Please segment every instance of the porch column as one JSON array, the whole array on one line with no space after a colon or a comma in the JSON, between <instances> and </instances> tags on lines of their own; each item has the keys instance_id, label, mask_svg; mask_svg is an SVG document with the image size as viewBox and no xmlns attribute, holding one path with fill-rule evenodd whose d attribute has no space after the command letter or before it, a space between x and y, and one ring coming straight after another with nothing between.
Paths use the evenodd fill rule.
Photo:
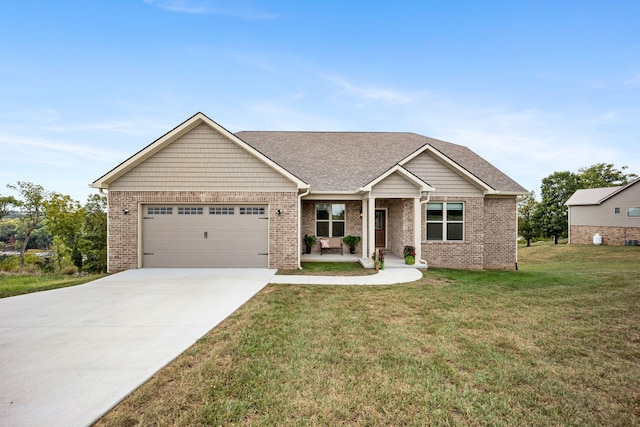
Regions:
<instances>
[{"instance_id":1,"label":"porch column","mask_svg":"<svg viewBox=\"0 0 640 427\"><path fill-rule=\"evenodd\" d=\"M368 204L366 199L363 199L361 208L362 210L362 234L361 232L362 240L362 258L368 258L369 247L368 244Z\"/></svg>"},{"instance_id":2,"label":"porch column","mask_svg":"<svg viewBox=\"0 0 640 427\"><path fill-rule=\"evenodd\" d=\"M417 265L422 258L421 249L422 219L421 202L420 198L414 198L413 208L414 212L414 244L416 255L415 259Z\"/></svg>"},{"instance_id":3,"label":"porch column","mask_svg":"<svg viewBox=\"0 0 640 427\"><path fill-rule=\"evenodd\" d=\"M370 258L375 248L375 198L368 198L367 221L367 233L369 244L368 252L363 256L366 258Z\"/></svg>"}]
</instances>

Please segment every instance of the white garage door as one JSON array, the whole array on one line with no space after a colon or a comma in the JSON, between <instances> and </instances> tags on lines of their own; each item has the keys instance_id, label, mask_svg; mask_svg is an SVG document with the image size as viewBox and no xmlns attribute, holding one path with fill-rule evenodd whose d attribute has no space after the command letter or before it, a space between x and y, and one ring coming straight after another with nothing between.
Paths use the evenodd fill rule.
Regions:
<instances>
[{"instance_id":1,"label":"white garage door","mask_svg":"<svg viewBox=\"0 0 640 427\"><path fill-rule=\"evenodd\" d=\"M155 268L159 267L178 268L268 267L268 225L267 206L229 205L144 205L143 209L142 232L143 267Z\"/></svg>"}]
</instances>

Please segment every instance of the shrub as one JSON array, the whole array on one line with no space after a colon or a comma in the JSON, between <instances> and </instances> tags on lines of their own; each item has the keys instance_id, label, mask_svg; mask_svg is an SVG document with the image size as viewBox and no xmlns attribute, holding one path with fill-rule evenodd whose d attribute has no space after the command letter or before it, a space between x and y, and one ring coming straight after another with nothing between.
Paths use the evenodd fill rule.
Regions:
<instances>
[{"instance_id":1,"label":"shrub","mask_svg":"<svg viewBox=\"0 0 640 427\"><path fill-rule=\"evenodd\" d=\"M74 275L78 273L78 270L76 266L70 265L71 266L64 267L61 271L62 274L72 276L70 275Z\"/></svg>"}]
</instances>

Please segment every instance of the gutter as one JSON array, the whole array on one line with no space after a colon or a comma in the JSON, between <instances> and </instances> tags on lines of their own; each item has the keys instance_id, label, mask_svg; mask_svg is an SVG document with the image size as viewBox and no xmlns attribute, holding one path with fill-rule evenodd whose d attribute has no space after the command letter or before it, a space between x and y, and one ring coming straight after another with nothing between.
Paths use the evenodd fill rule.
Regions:
<instances>
[{"instance_id":1,"label":"gutter","mask_svg":"<svg viewBox=\"0 0 640 427\"><path fill-rule=\"evenodd\" d=\"M310 187L307 187L305 192L298 195L298 241L297 262L297 266L298 270L302 270L301 261L302 246L301 243L302 241L301 236L302 214L302 205L301 201L302 197L307 196L311 191Z\"/></svg>"}]
</instances>

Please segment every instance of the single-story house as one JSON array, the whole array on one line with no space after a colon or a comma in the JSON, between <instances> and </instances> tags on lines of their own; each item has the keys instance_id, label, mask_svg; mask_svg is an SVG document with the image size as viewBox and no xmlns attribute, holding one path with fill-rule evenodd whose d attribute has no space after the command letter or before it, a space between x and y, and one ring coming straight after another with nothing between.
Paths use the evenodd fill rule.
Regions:
<instances>
[{"instance_id":1,"label":"single-story house","mask_svg":"<svg viewBox=\"0 0 640 427\"><path fill-rule=\"evenodd\" d=\"M569 243L582 244L591 244L595 235L599 234L603 244L614 245L624 245L625 241L640 240L640 177L624 186L620 186L577 190L565 203L568 207L569 233Z\"/></svg>"},{"instance_id":2,"label":"single-story house","mask_svg":"<svg viewBox=\"0 0 640 427\"><path fill-rule=\"evenodd\" d=\"M525 189L468 148L412 133L394 132L230 132L202 113L197 113L89 185L108 194L108 268L110 272L147 267L263 267L287 269L299 268L305 247L303 236L332 237L334 241L347 235L361 236L355 257L368 261L377 247L402 258L404 246L415 246L416 262L432 266L471 269L515 269L517 261L517 197L527 193ZM312 252L321 250L317 244Z\"/></svg>"}]
</instances>

